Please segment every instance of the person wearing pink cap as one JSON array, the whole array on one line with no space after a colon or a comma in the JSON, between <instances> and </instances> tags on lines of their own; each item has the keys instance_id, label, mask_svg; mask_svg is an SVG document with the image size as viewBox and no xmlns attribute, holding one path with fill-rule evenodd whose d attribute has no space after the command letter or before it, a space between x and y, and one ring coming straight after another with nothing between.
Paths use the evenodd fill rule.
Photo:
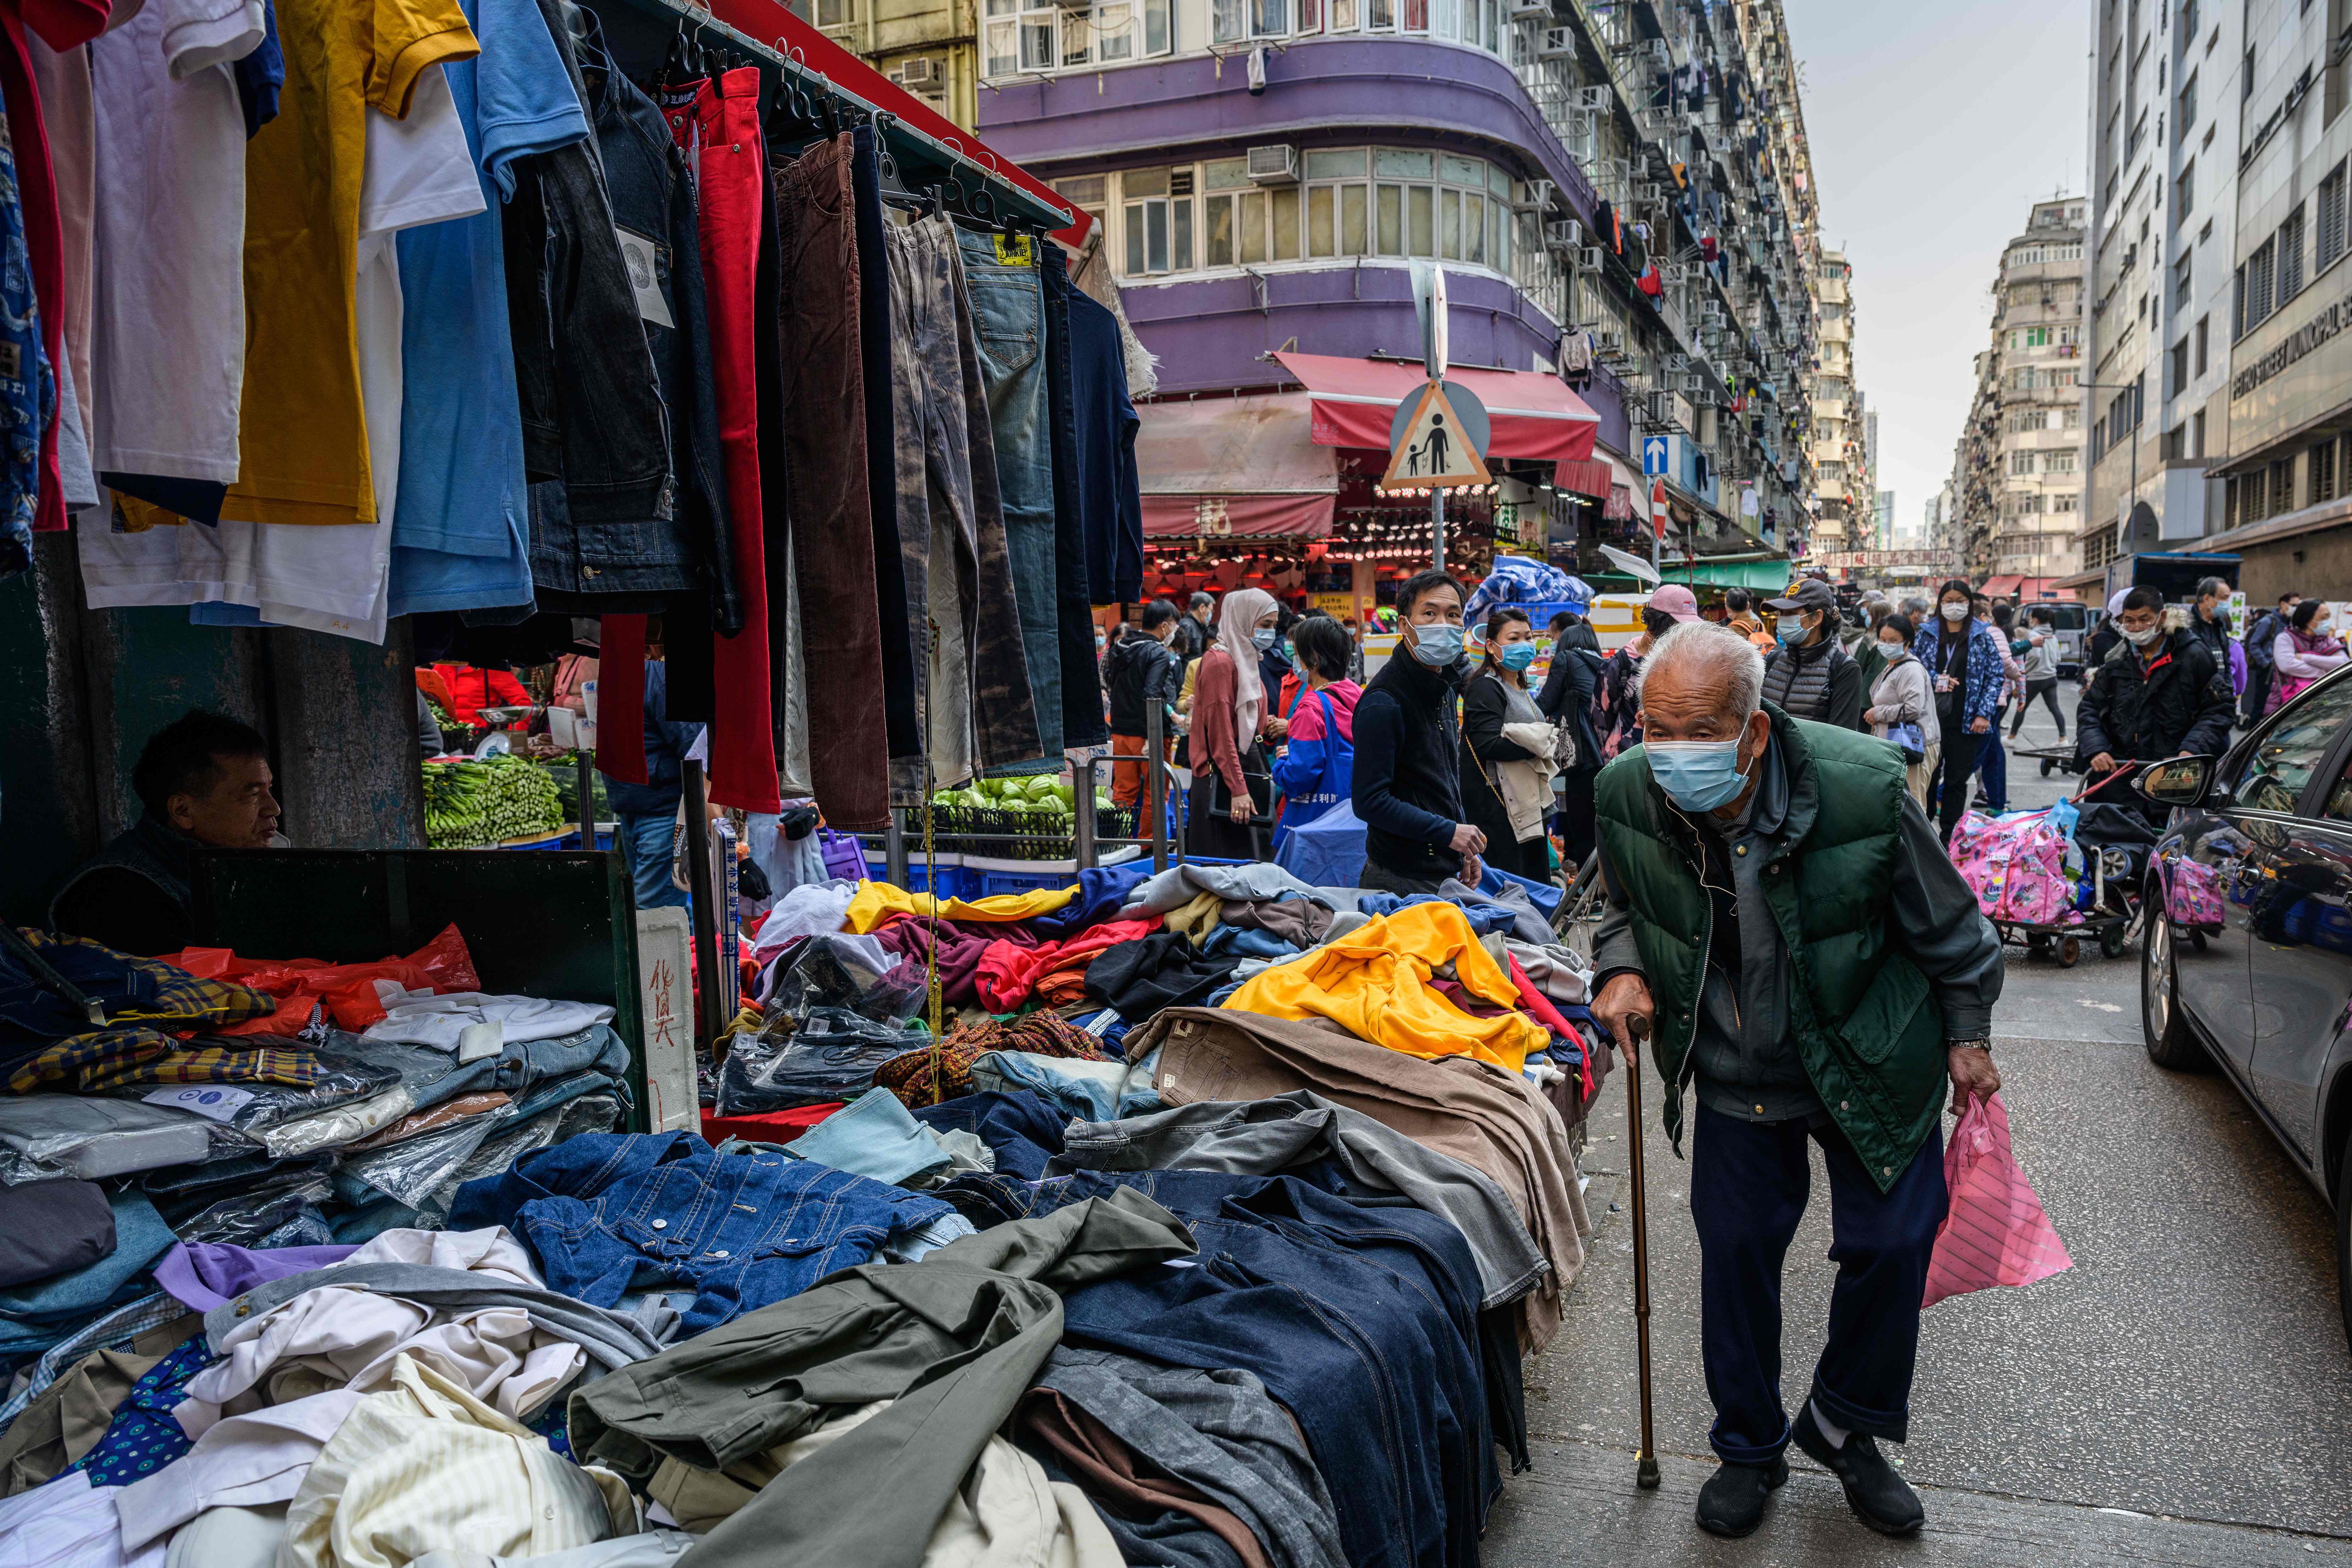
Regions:
<instances>
[{"instance_id":1,"label":"person wearing pink cap","mask_svg":"<svg viewBox=\"0 0 2352 1568\"><path fill-rule=\"evenodd\" d=\"M1700 619L1693 590L1685 585L1664 584L1653 593L1641 612L1643 632L1611 655L1603 669L1600 701L1602 752L1605 758L1614 758L1622 749L1640 743L1639 704L1633 694L1637 673L1653 643L1676 625Z\"/></svg>"}]
</instances>

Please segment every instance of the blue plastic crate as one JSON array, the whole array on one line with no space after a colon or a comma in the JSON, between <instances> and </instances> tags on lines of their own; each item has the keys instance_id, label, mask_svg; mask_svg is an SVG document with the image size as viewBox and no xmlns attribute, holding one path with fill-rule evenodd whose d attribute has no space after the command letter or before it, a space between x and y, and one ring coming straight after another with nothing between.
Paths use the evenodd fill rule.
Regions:
<instances>
[{"instance_id":1,"label":"blue plastic crate","mask_svg":"<svg viewBox=\"0 0 2352 1568\"><path fill-rule=\"evenodd\" d=\"M929 868L919 855L909 854L904 891L911 892L932 892L941 899L969 899L978 896L973 889L971 874L961 864L939 863ZM875 882L889 882L887 858L868 851L866 855L867 878ZM931 871L936 871L937 886L933 885Z\"/></svg>"}]
</instances>

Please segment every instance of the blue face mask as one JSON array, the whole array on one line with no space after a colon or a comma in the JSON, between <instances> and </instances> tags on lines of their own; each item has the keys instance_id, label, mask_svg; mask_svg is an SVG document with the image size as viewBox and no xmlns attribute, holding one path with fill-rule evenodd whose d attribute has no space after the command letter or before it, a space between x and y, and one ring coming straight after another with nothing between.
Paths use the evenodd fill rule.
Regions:
<instances>
[{"instance_id":1,"label":"blue face mask","mask_svg":"<svg viewBox=\"0 0 2352 1568\"><path fill-rule=\"evenodd\" d=\"M1655 782L1684 810L1695 812L1710 812L1735 798L1745 784L1745 775L1738 769L1738 740L1718 742L1646 742L1643 751Z\"/></svg>"},{"instance_id":2,"label":"blue face mask","mask_svg":"<svg viewBox=\"0 0 2352 1568\"><path fill-rule=\"evenodd\" d=\"M1304 661L1294 657L1292 662L1293 672L1302 685L1308 683L1310 673L1308 668Z\"/></svg>"},{"instance_id":3,"label":"blue face mask","mask_svg":"<svg viewBox=\"0 0 2352 1568\"><path fill-rule=\"evenodd\" d=\"M1776 629L1776 635L1782 647L1794 647L1805 642L1811 631L1797 616L1792 615L1780 619Z\"/></svg>"},{"instance_id":4,"label":"blue face mask","mask_svg":"<svg viewBox=\"0 0 2352 1568\"><path fill-rule=\"evenodd\" d=\"M1522 642L1501 648L1496 654L1497 661L1504 668L1521 674L1530 668L1538 655L1535 645L1530 642Z\"/></svg>"},{"instance_id":5,"label":"blue face mask","mask_svg":"<svg viewBox=\"0 0 2352 1568\"><path fill-rule=\"evenodd\" d=\"M1451 666L1461 657L1465 645L1465 632L1462 626L1441 622L1412 626L1413 640L1412 650L1416 659L1430 668L1442 669Z\"/></svg>"},{"instance_id":6,"label":"blue face mask","mask_svg":"<svg viewBox=\"0 0 2352 1568\"><path fill-rule=\"evenodd\" d=\"M1261 627L1253 632L1252 640L1255 647L1261 652L1267 651L1273 647L1278 637L1277 629L1271 627Z\"/></svg>"}]
</instances>

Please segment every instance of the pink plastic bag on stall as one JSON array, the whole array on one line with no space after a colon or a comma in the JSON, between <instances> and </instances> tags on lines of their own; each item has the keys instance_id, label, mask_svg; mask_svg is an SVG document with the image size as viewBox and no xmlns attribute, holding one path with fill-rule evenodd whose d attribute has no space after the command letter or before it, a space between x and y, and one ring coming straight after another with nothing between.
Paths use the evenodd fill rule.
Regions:
<instances>
[{"instance_id":1,"label":"pink plastic bag on stall","mask_svg":"<svg viewBox=\"0 0 2352 1568\"><path fill-rule=\"evenodd\" d=\"M1953 1133L1944 1157L1950 1207L1934 1245L1922 1306L1932 1306L1944 1298L1997 1286L2023 1286L2070 1268L2072 1259L2013 1154L2005 1108L1997 1095L1970 1101Z\"/></svg>"}]
</instances>

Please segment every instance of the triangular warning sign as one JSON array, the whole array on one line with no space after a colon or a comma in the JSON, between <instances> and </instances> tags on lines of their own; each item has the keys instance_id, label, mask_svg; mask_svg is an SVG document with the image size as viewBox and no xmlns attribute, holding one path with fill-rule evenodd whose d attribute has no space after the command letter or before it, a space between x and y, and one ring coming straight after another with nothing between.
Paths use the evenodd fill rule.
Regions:
<instances>
[{"instance_id":1,"label":"triangular warning sign","mask_svg":"<svg viewBox=\"0 0 2352 1568\"><path fill-rule=\"evenodd\" d=\"M1448 402L1440 384L1432 382L1417 394L1418 401L1391 455L1391 461L1381 482L1381 489L1423 488L1457 488L1488 484L1492 479L1480 454L1466 437L1461 422Z\"/></svg>"}]
</instances>

